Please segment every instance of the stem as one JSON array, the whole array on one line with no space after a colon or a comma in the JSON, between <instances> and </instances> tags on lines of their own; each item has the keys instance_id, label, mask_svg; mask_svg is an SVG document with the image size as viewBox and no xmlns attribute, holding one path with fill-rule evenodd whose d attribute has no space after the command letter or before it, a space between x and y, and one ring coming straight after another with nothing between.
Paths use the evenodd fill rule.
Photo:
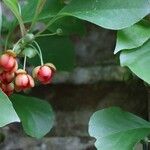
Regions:
<instances>
[{"instance_id":1,"label":"stem","mask_svg":"<svg viewBox=\"0 0 150 150\"><path fill-rule=\"evenodd\" d=\"M24 24L20 24L21 36L24 37L24 36L26 33L26 32Z\"/></svg>"},{"instance_id":2,"label":"stem","mask_svg":"<svg viewBox=\"0 0 150 150\"><path fill-rule=\"evenodd\" d=\"M42 0L38 2L35 12L35 14L32 21L30 28L30 32L31 31L37 20L38 16L41 12L46 2L46 0Z\"/></svg>"},{"instance_id":3,"label":"stem","mask_svg":"<svg viewBox=\"0 0 150 150\"><path fill-rule=\"evenodd\" d=\"M63 16L60 15L59 17L58 14L52 18L48 23L43 30L39 31L35 36L38 36L42 33L51 25L57 20Z\"/></svg>"},{"instance_id":4,"label":"stem","mask_svg":"<svg viewBox=\"0 0 150 150\"><path fill-rule=\"evenodd\" d=\"M26 70L26 61L27 59L26 54L24 58L23 70Z\"/></svg>"},{"instance_id":5,"label":"stem","mask_svg":"<svg viewBox=\"0 0 150 150\"><path fill-rule=\"evenodd\" d=\"M30 46L36 51L40 58L40 53L39 52L36 48L36 47L30 44L29 46Z\"/></svg>"},{"instance_id":6,"label":"stem","mask_svg":"<svg viewBox=\"0 0 150 150\"><path fill-rule=\"evenodd\" d=\"M19 43L22 39L22 38L18 40L14 46L12 50L13 51L15 51L15 49Z\"/></svg>"},{"instance_id":7,"label":"stem","mask_svg":"<svg viewBox=\"0 0 150 150\"><path fill-rule=\"evenodd\" d=\"M18 3L18 5L20 16L22 16L22 11L20 5Z\"/></svg>"},{"instance_id":8,"label":"stem","mask_svg":"<svg viewBox=\"0 0 150 150\"><path fill-rule=\"evenodd\" d=\"M37 47L39 51L41 62L42 67L44 65L42 52L40 47L38 43L35 41L34 42Z\"/></svg>"},{"instance_id":9,"label":"stem","mask_svg":"<svg viewBox=\"0 0 150 150\"><path fill-rule=\"evenodd\" d=\"M35 38L39 37L50 36L57 35L57 32L49 34L46 34L36 35Z\"/></svg>"}]
</instances>

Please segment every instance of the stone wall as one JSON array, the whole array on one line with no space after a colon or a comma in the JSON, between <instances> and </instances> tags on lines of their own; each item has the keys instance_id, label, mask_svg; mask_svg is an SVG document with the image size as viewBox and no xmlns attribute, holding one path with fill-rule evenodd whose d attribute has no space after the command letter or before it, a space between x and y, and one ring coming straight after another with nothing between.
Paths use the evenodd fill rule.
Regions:
<instances>
[{"instance_id":1,"label":"stone wall","mask_svg":"<svg viewBox=\"0 0 150 150\"><path fill-rule=\"evenodd\" d=\"M147 108L148 98L146 89L142 82L138 79L134 78L125 82L124 79L128 73L128 72L125 68L121 68L119 65L117 56L113 56L113 51L115 44L116 33L113 31L106 30L95 26L88 23L87 28L87 35L81 38L75 42L76 46L76 62L77 66L71 73L65 72L59 72L56 76L54 80L53 85L44 87L38 87L33 90L32 95L38 97L46 99L51 103L56 114L56 118L55 125L53 129L45 138L38 140L33 139L28 137L23 133L21 127L17 124L6 127L1 131L6 134L6 139L0 146L0 150L95 150L94 143L95 140L89 136L88 131L88 122L91 115L97 110L105 108L111 106L118 106L126 110L134 113L146 119L148 118Z\"/></svg>"}]
</instances>

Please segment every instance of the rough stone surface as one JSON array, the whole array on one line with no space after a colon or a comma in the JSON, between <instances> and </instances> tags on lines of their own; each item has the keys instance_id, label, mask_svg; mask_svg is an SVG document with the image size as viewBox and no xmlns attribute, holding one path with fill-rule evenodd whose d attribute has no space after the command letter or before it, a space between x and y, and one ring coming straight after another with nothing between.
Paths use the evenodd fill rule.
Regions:
<instances>
[{"instance_id":1,"label":"rough stone surface","mask_svg":"<svg viewBox=\"0 0 150 150\"><path fill-rule=\"evenodd\" d=\"M109 30L104 29L90 24L87 28L87 34L83 37L76 41L76 51L77 65L80 66L92 66L114 64L116 64L116 56L114 56L113 51L115 47L116 33L116 32Z\"/></svg>"},{"instance_id":2,"label":"rough stone surface","mask_svg":"<svg viewBox=\"0 0 150 150\"><path fill-rule=\"evenodd\" d=\"M53 82L54 84L58 84L69 83L80 85L78 84L91 84L96 83L102 81L123 81L124 79L125 74L127 73L127 69L123 68L119 66L113 65L107 65L109 66L104 66L86 67L78 67L73 70L75 71L69 72L58 72L55 76Z\"/></svg>"}]
</instances>

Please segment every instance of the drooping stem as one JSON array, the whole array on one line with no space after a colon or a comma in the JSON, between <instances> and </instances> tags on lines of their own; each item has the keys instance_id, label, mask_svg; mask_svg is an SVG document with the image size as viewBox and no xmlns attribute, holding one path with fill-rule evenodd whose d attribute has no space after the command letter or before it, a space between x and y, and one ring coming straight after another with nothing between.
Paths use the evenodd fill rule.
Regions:
<instances>
[{"instance_id":1,"label":"drooping stem","mask_svg":"<svg viewBox=\"0 0 150 150\"><path fill-rule=\"evenodd\" d=\"M57 32L49 34L44 34L36 35L35 38L40 37L50 36L57 35Z\"/></svg>"},{"instance_id":2,"label":"drooping stem","mask_svg":"<svg viewBox=\"0 0 150 150\"><path fill-rule=\"evenodd\" d=\"M15 49L21 41L22 39L22 38L18 40L15 44L12 50L13 51L15 51Z\"/></svg>"},{"instance_id":3,"label":"drooping stem","mask_svg":"<svg viewBox=\"0 0 150 150\"><path fill-rule=\"evenodd\" d=\"M20 24L21 36L23 37L26 33L25 27L24 24Z\"/></svg>"},{"instance_id":4,"label":"drooping stem","mask_svg":"<svg viewBox=\"0 0 150 150\"><path fill-rule=\"evenodd\" d=\"M44 29L40 31L35 35L38 36L42 33L51 25L57 20L60 18L62 18L62 15L57 16L59 15L58 14L52 18L47 24L44 28Z\"/></svg>"},{"instance_id":5,"label":"drooping stem","mask_svg":"<svg viewBox=\"0 0 150 150\"><path fill-rule=\"evenodd\" d=\"M42 67L44 65L42 52L40 47L38 43L35 41L34 42L37 47L39 51L41 62Z\"/></svg>"},{"instance_id":6,"label":"drooping stem","mask_svg":"<svg viewBox=\"0 0 150 150\"><path fill-rule=\"evenodd\" d=\"M22 13L20 5L18 3L19 13L20 15L16 15L20 25L21 35L23 37L24 37L26 33L26 29L23 21L21 16L22 16Z\"/></svg>"},{"instance_id":7,"label":"drooping stem","mask_svg":"<svg viewBox=\"0 0 150 150\"><path fill-rule=\"evenodd\" d=\"M26 54L24 58L23 70L26 70L26 61L27 59Z\"/></svg>"},{"instance_id":8,"label":"drooping stem","mask_svg":"<svg viewBox=\"0 0 150 150\"><path fill-rule=\"evenodd\" d=\"M36 49L36 47L30 44L29 46L33 48L37 53L40 58L41 58L40 55L39 51Z\"/></svg>"}]
</instances>

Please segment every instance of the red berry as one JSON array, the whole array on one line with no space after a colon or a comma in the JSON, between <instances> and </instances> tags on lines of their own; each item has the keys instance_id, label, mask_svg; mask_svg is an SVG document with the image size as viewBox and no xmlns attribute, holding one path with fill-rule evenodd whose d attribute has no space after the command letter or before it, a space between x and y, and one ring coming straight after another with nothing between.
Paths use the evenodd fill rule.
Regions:
<instances>
[{"instance_id":1,"label":"red berry","mask_svg":"<svg viewBox=\"0 0 150 150\"><path fill-rule=\"evenodd\" d=\"M15 90L18 92L24 90L30 89L30 88L34 87L34 82L33 78L29 75L28 76L27 72L21 69L20 69L16 71L15 86Z\"/></svg>"},{"instance_id":2,"label":"red berry","mask_svg":"<svg viewBox=\"0 0 150 150\"><path fill-rule=\"evenodd\" d=\"M12 83L8 83L10 84L1 84L1 88L4 93L8 96L11 96L9 95L13 94L14 90L14 84Z\"/></svg>"},{"instance_id":3,"label":"red berry","mask_svg":"<svg viewBox=\"0 0 150 150\"><path fill-rule=\"evenodd\" d=\"M33 71L33 77L35 78L43 84L49 84L52 80L53 77L56 70L55 66L53 64L47 63L49 64L44 64L46 65L36 67Z\"/></svg>"},{"instance_id":4,"label":"red berry","mask_svg":"<svg viewBox=\"0 0 150 150\"><path fill-rule=\"evenodd\" d=\"M18 65L17 61L15 57L16 57L14 52L13 52L9 50L7 51L6 52L6 53L2 55L1 54L0 61L0 65L3 70L9 72L15 72L17 70L18 66Z\"/></svg>"},{"instance_id":5,"label":"red berry","mask_svg":"<svg viewBox=\"0 0 150 150\"><path fill-rule=\"evenodd\" d=\"M14 80L15 74L16 73L5 72L5 71L1 73L0 76L0 80L3 84L7 84L12 82Z\"/></svg>"}]
</instances>

